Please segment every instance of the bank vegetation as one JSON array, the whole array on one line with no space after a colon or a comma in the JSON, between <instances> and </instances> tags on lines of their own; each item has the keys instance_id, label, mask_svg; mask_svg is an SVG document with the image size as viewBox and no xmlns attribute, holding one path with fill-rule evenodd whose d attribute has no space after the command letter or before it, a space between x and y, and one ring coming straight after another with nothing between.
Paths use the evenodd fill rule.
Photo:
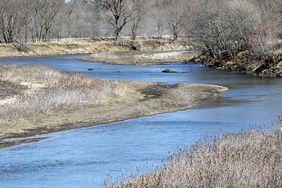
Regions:
<instances>
[{"instance_id":1,"label":"bank vegetation","mask_svg":"<svg viewBox=\"0 0 282 188\"><path fill-rule=\"evenodd\" d=\"M191 33L194 39L201 43L203 53L200 57L195 59L194 62L207 64L208 66L218 68L235 71L242 73L249 73L264 76L268 76L273 77L282 76L281 61L282 63L281 44L280 40L282 31L281 28L282 18L281 13L282 2L278 0L256 1L250 0L228 1L214 0L209 2L199 1L200 4L194 10L196 16L191 17L193 25Z\"/></svg>"},{"instance_id":2,"label":"bank vegetation","mask_svg":"<svg viewBox=\"0 0 282 188\"><path fill-rule=\"evenodd\" d=\"M119 184L114 184L108 181L105 187L118 188L128 188L153 187L157 188L170 187L252 187L281 187L282 183L281 173L282 163L282 130L277 129L275 132L252 129L238 133L227 134L196 143L186 150L181 150L166 160L160 169L140 177L132 177Z\"/></svg>"}]
</instances>

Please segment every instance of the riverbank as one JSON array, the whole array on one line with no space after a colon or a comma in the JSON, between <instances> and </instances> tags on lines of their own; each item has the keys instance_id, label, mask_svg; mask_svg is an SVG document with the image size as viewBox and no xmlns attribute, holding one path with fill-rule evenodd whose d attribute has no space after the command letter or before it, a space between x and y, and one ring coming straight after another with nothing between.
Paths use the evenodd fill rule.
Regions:
<instances>
[{"instance_id":1,"label":"riverbank","mask_svg":"<svg viewBox=\"0 0 282 188\"><path fill-rule=\"evenodd\" d=\"M133 41L127 38L123 38L116 41L105 38L99 39L63 39L55 41L45 42L41 42L22 44L18 43L4 44L0 44L0 57L5 57L28 56L49 56L60 55L83 54L90 54L100 52L118 52L141 51L169 51L186 50L191 48L188 40L184 39L173 41L169 38L157 39L146 37L140 37Z\"/></svg>"},{"instance_id":2,"label":"riverbank","mask_svg":"<svg viewBox=\"0 0 282 188\"><path fill-rule=\"evenodd\" d=\"M88 57L81 59L84 60L94 62L100 62L112 64L133 65L152 65L168 63L177 62L187 62L191 60L193 58L199 54L193 51L182 50L180 51L158 51L152 52L144 51L140 51L118 52L105 52L95 53Z\"/></svg>"},{"instance_id":3,"label":"riverbank","mask_svg":"<svg viewBox=\"0 0 282 188\"><path fill-rule=\"evenodd\" d=\"M239 73L246 74L263 77L282 77L282 48L277 50L272 54L268 56L262 57L260 58L252 56L251 52L248 50L238 53L234 57L230 58L227 54L221 53L223 54L213 55L204 53L191 59L189 63L203 64L211 68L220 69Z\"/></svg>"},{"instance_id":4,"label":"riverbank","mask_svg":"<svg viewBox=\"0 0 282 188\"><path fill-rule=\"evenodd\" d=\"M189 150L182 150L167 159L161 168L149 174L140 177L130 178L119 184L107 183L106 187L117 188L123 188L154 187L158 188L167 187L240 187L280 187L282 184L281 174L282 162L281 156L282 152L282 125L274 132L270 132L266 130L248 130L243 132L231 134L227 134L217 137L212 140L202 141L191 146Z\"/></svg>"},{"instance_id":5,"label":"riverbank","mask_svg":"<svg viewBox=\"0 0 282 188\"><path fill-rule=\"evenodd\" d=\"M157 83L129 82L123 81L108 81L95 79L78 74L72 74L62 73L56 70L42 66L29 65L27 66L3 65L0 69L0 118L0 146L5 147L15 144L14 140L10 143L2 141L8 138L19 137L24 137L65 130L118 121L145 116L205 106L219 98L218 94L227 90L227 88L214 85L184 84L174 85L164 85Z\"/></svg>"}]
</instances>

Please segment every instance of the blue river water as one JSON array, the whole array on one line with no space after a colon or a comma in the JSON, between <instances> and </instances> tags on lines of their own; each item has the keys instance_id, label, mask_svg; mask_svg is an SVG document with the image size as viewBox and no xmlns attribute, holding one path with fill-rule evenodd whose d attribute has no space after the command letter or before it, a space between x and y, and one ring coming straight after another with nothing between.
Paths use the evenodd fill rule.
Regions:
<instances>
[{"instance_id":1,"label":"blue river water","mask_svg":"<svg viewBox=\"0 0 282 188\"><path fill-rule=\"evenodd\" d=\"M80 187L102 187L105 180L109 175L114 181L121 180L123 175L128 176L130 172L140 174L149 172L160 166L162 162L166 157L175 152L180 148L185 148L206 137L220 134L237 132L256 125L263 126L275 126L277 119L282 113L282 79L265 79L210 69L200 65L174 64L147 66L110 65L106 64L85 62L75 60L81 56L61 56L57 57L19 58L0 58L0 64L12 63L17 64L41 64L58 69L65 72L77 72L98 78L114 80L132 80L162 82L170 84L177 83L203 83L227 86L231 90L221 95L226 99L239 102L225 102L229 100L219 100L213 107L189 110L153 116L86 128L48 134L49 138L35 143L21 145L0 150L0 188L15 188L26 187L30 188L61 187L73 188ZM165 74L160 71L167 68L175 70L177 73ZM92 71L88 71L91 67Z\"/></svg>"}]
</instances>

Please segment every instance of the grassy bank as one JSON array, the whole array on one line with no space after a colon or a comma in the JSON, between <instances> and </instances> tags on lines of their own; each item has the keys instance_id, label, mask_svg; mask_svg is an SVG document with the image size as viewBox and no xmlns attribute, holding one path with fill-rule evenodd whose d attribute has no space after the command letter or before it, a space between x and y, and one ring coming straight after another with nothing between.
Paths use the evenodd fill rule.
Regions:
<instances>
[{"instance_id":1,"label":"grassy bank","mask_svg":"<svg viewBox=\"0 0 282 188\"><path fill-rule=\"evenodd\" d=\"M282 165L282 130L278 130L273 133L250 130L235 134L228 134L217 137L212 141L206 141L200 142L194 145L188 150L182 150L169 158L162 168L150 174L144 176L131 179L119 185L115 185L108 183L107 187L124 188L157 187L155 188L170 187L234 187L238 188L245 187L282 187L282 181L281 173Z\"/></svg>"},{"instance_id":2,"label":"grassy bank","mask_svg":"<svg viewBox=\"0 0 282 188\"><path fill-rule=\"evenodd\" d=\"M151 38L141 37L134 41L126 38L116 41L104 39L95 40L89 39L62 39L58 41L42 42L22 44L17 43L9 44L0 44L0 57L28 56L41 56L58 55L77 54L81 54L101 52L117 52L140 51L161 51L182 50L186 50L188 47L188 41L184 40L172 41L169 39L155 39Z\"/></svg>"},{"instance_id":3,"label":"grassy bank","mask_svg":"<svg viewBox=\"0 0 282 188\"><path fill-rule=\"evenodd\" d=\"M210 85L202 85L184 84L169 86L156 83L149 83L99 80L78 74L72 74L62 73L56 70L42 66L28 65L29 66L1 65L0 70L0 140L11 137L22 137L51 132L83 127L92 125L117 121L144 116L180 110L207 105L207 101L211 102L217 99L220 92L227 90L225 87ZM0 145L8 145L4 141Z\"/></svg>"},{"instance_id":4,"label":"grassy bank","mask_svg":"<svg viewBox=\"0 0 282 188\"><path fill-rule=\"evenodd\" d=\"M175 62L187 62L197 55L197 53L191 51L189 52L185 50L185 51L181 50L183 51L171 51L159 52L161 51L151 52L146 51L144 52L139 51L119 52L105 52L95 53L93 54L89 57L82 59L84 60L96 62L102 62L112 64L138 65L151 65Z\"/></svg>"}]
</instances>

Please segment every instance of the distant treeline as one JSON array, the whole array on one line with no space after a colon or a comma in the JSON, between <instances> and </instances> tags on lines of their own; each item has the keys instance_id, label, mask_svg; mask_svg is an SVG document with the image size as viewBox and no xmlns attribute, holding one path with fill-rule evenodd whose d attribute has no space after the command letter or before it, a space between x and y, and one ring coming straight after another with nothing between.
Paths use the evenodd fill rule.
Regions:
<instances>
[{"instance_id":1,"label":"distant treeline","mask_svg":"<svg viewBox=\"0 0 282 188\"><path fill-rule=\"evenodd\" d=\"M133 40L139 35L161 37L164 35L172 35L174 40L181 36L185 36L194 39L200 44L204 46L212 53L220 51L226 51L232 55L245 48L252 49L257 53L267 53L272 50L276 39L281 35L282 17L282 0L156 0L152 1L148 0L0 0L0 43L20 42L24 43L28 42L45 41L56 38L107 37L115 37L116 39L122 35L131 36Z\"/></svg>"}]
</instances>

